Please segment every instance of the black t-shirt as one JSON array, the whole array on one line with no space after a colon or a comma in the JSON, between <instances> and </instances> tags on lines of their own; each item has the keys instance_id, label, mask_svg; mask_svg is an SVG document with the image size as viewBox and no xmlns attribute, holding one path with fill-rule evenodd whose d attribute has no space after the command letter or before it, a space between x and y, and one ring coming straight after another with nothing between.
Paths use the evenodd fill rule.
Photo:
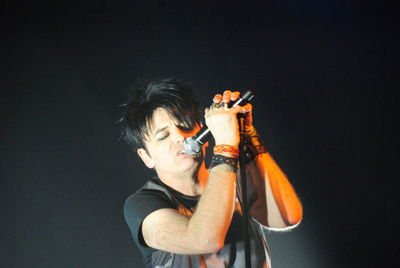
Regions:
<instances>
[{"instance_id":1,"label":"black t-shirt","mask_svg":"<svg viewBox=\"0 0 400 268\"><path fill-rule=\"evenodd\" d=\"M184 255L172 253L155 249L147 246L144 241L142 236L141 227L142 222L150 213L163 208L170 208L178 210L182 214L189 216L194 212L200 197L187 196L180 193L162 183L158 178L154 178L153 180L149 181L135 193L128 197L125 203L124 210L125 218L129 227L135 242L141 251L146 267L155 267L159 268L164 267L172 268L201 267L201 263L206 263L207 267L245 267L244 252L244 247L242 239L242 219L239 213L234 213L231 224L228 231L223 249L217 253L198 255ZM253 220L250 220L251 252L252 267L256 268L261 267L270 267L269 256L264 232L261 230L261 226Z\"/></svg>"}]
</instances>

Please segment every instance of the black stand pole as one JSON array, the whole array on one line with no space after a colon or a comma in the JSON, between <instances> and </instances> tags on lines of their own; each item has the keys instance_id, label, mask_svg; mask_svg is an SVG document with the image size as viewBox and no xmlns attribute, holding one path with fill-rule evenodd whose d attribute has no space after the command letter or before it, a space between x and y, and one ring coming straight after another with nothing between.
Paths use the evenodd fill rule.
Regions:
<instances>
[{"instance_id":1,"label":"black stand pole","mask_svg":"<svg viewBox=\"0 0 400 268\"><path fill-rule=\"evenodd\" d=\"M244 115L239 115L239 119L240 135L241 141L239 145L239 149L240 153L239 158L240 167L241 189L241 198L243 225L243 230L245 254L245 268L251 268L251 249L250 245L249 222L249 213L247 195L247 186L246 169L245 165L244 142L245 120Z\"/></svg>"}]
</instances>

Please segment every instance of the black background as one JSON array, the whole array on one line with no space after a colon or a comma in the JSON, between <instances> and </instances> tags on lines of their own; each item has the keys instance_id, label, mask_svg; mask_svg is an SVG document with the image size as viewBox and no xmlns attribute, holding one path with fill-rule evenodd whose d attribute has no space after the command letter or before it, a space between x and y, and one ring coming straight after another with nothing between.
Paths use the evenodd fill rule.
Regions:
<instances>
[{"instance_id":1,"label":"black background","mask_svg":"<svg viewBox=\"0 0 400 268\"><path fill-rule=\"evenodd\" d=\"M117 3L94 1L78 4L70 3L23 3L3 4L1 47L1 221L0 267L141 267L141 258L123 218L122 207L126 197L152 175L140 162L133 151L119 139L119 128L115 123L123 112L118 106L125 101L125 92L137 79L145 77L178 77L194 84L203 107L209 105L213 95L226 89L238 90L255 89L254 105L255 123L271 153L286 173L297 190L304 207L304 220L298 228L289 233L269 233L273 268L307 267L380 267L394 252L394 182L399 176L398 161L395 106L399 105L394 93L397 67L397 26L390 8L378 3L370 4L363 1L233 1L226 3L152 0L139 4L133 2Z\"/></svg>"}]
</instances>

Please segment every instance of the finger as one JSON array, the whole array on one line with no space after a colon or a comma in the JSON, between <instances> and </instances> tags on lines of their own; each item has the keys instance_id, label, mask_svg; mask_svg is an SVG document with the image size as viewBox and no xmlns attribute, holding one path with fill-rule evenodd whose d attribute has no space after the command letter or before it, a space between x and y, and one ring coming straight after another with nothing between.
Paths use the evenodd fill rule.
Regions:
<instances>
[{"instance_id":1,"label":"finger","mask_svg":"<svg viewBox=\"0 0 400 268\"><path fill-rule=\"evenodd\" d=\"M222 98L222 95L220 94L216 94L213 99L214 104L215 103L217 103L221 102Z\"/></svg>"},{"instance_id":2,"label":"finger","mask_svg":"<svg viewBox=\"0 0 400 268\"><path fill-rule=\"evenodd\" d=\"M210 110L222 108L223 107L225 103L221 102L215 103L216 102L212 103L211 107L210 105Z\"/></svg>"},{"instance_id":3,"label":"finger","mask_svg":"<svg viewBox=\"0 0 400 268\"><path fill-rule=\"evenodd\" d=\"M223 101L225 103L229 103L231 100L231 96L232 92L229 90L225 90L223 94L222 102Z\"/></svg>"},{"instance_id":4,"label":"finger","mask_svg":"<svg viewBox=\"0 0 400 268\"><path fill-rule=\"evenodd\" d=\"M247 105L242 106L240 112L243 113L247 113L252 111L252 105L249 103L245 104Z\"/></svg>"},{"instance_id":5,"label":"finger","mask_svg":"<svg viewBox=\"0 0 400 268\"><path fill-rule=\"evenodd\" d=\"M235 114L240 113L241 113L243 107L242 107L238 105L238 106L233 107L229 109L229 111Z\"/></svg>"},{"instance_id":6,"label":"finger","mask_svg":"<svg viewBox=\"0 0 400 268\"><path fill-rule=\"evenodd\" d=\"M232 93L231 96L231 101L234 101L238 99L240 95L240 92L238 91L236 91Z\"/></svg>"}]
</instances>

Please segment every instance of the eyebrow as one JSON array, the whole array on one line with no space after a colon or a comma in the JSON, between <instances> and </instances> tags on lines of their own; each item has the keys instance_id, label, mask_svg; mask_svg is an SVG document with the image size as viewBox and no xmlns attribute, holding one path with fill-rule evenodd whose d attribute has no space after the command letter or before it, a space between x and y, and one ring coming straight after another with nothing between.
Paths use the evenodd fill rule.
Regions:
<instances>
[{"instance_id":1,"label":"eyebrow","mask_svg":"<svg viewBox=\"0 0 400 268\"><path fill-rule=\"evenodd\" d=\"M164 126L166 127L161 128L156 131L155 132L153 135L153 137L157 135L159 133L165 130L168 126Z\"/></svg>"}]
</instances>

